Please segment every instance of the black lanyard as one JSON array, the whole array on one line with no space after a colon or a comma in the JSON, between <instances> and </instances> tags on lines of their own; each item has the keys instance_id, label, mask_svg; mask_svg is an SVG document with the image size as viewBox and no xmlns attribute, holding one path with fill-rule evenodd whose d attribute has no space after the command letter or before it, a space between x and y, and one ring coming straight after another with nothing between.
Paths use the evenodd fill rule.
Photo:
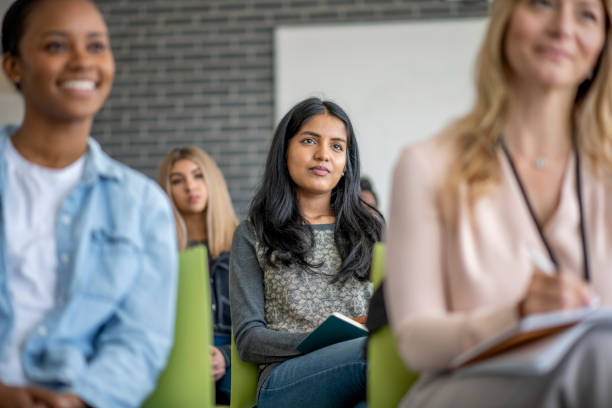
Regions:
<instances>
[{"instance_id":1,"label":"black lanyard","mask_svg":"<svg viewBox=\"0 0 612 408\"><path fill-rule=\"evenodd\" d=\"M590 280L590 272L587 241L585 227L584 209L582 193L582 184L581 165L576 138L572 138L574 147L576 166L575 164L576 190L579 210L580 224L580 231L583 251L584 273L584 277L587 282ZM507 158L524 200L542 241L555 267L559 267L559 261L543 232L543 229L537 218L534 210L531 204L524 186L502 136L500 142L501 147Z\"/></svg>"}]
</instances>

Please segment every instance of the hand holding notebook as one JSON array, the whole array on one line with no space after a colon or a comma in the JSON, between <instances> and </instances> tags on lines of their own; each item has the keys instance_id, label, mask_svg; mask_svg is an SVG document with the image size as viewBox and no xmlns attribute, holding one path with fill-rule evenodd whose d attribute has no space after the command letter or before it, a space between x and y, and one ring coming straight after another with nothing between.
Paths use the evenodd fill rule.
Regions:
<instances>
[{"instance_id":1,"label":"hand holding notebook","mask_svg":"<svg viewBox=\"0 0 612 408\"><path fill-rule=\"evenodd\" d=\"M332 344L360 337L366 336L368 332L367 328L362 324L340 313L332 313L327 319L316 328L303 340L296 347L299 352L306 353Z\"/></svg>"}]
</instances>

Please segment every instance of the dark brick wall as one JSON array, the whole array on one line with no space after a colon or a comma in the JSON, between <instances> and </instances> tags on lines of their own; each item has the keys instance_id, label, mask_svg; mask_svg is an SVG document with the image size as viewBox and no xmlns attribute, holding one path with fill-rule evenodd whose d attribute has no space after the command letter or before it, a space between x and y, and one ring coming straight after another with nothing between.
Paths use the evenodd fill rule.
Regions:
<instances>
[{"instance_id":1,"label":"dark brick wall","mask_svg":"<svg viewBox=\"0 0 612 408\"><path fill-rule=\"evenodd\" d=\"M274 125L273 98L273 32L276 25L324 23L389 21L482 16L486 14L488 0L453 1L427 0L97 0L110 28L117 67L115 84L108 102L95 121L93 134L113 157L153 177L163 156L172 148L179 145L196 145L207 151L218 163L226 178L238 215L244 216L252 193L259 180Z\"/></svg>"}]
</instances>

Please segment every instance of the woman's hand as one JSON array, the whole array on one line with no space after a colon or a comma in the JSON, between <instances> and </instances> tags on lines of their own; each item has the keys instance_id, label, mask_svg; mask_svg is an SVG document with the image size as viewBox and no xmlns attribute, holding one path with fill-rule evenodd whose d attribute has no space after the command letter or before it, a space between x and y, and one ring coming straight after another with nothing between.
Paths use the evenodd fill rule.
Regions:
<instances>
[{"instance_id":1,"label":"woman's hand","mask_svg":"<svg viewBox=\"0 0 612 408\"><path fill-rule=\"evenodd\" d=\"M85 408L86 404L76 395L68 393L62 393L35 387L29 387L27 390L34 398L37 403L42 407L51 408ZM39 405L34 405L38 407Z\"/></svg>"},{"instance_id":2,"label":"woman's hand","mask_svg":"<svg viewBox=\"0 0 612 408\"><path fill-rule=\"evenodd\" d=\"M365 325L367 320L367 316L363 315L355 317L352 318L352 319L357 322L361 324Z\"/></svg>"},{"instance_id":3,"label":"woman's hand","mask_svg":"<svg viewBox=\"0 0 612 408\"><path fill-rule=\"evenodd\" d=\"M592 305L597 297L587 283L575 275L563 270L559 270L555 275L550 275L541 271L536 268L533 274L525 295L518 307L519 314L521 318L532 314L549 312L566 309L573 309Z\"/></svg>"},{"instance_id":4,"label":"woman's hand","mask_svg":"<svg viewBox=\"0 0 612 408\"><path fill-rule=\"evenodd\" d=\"M211 356L212 370L213 376L215 381L217 381L225 375L226 369L226 365L224 356L221 352L217 347L211 346Z\"/></svg>"},{"instance_id":5,"label":"woman's hand","mask_svg":"<svg viewBox=\"0 0 612 408\"><path fill-rule=\"evenodd\" d=\"M86 405L80 398L73 394L59 393L52 391L34 387L18 387L8 386L0 383L0 408L84 408Z\"/></svg>"},{"instance_id":6,"label":"woman's hand","mask_svg":"<svg viewBox=\"0 0 612 408\"><path fill-rule=\"evenodd\" d=\"M45 405L36 403L33 396L29 393L27 389L23 387L18 387L8 386L0 383L0 408L38 408L45 407Z\"/></svg>"}]
</instances>

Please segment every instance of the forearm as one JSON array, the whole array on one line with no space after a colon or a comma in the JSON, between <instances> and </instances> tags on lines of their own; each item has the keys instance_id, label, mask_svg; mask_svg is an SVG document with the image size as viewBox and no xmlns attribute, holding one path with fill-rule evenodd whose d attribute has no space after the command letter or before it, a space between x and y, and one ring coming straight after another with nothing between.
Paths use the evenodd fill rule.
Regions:
<instances>
[{"instance_id":1,"label":"forearm","mask_svg":"<svg viewBox=\"0 0 612 408\"><path fill-rule=\"evenodd\" d=\"M257 260L255 239L249 224L243 223L236 230L233 241L230 266L230 292L232 323L236 345L241 359L256 363L270 363L284 360L300 353L294 348L308 333L292 333L273 330L268 329L265 319L264 294L264 274Z\"/></svg>"},{"instance_id":2,"label":"forearm","mask_svg":"<svg viewBox=\"0 0 612 408\"><path fill-rule=\"evenodd\" d=\"M451 313L439 316L425 315L416 315L407 317L396 322L394 329L398 343L399 351L407 365L418 371L430 371L448 368L453 359L481 342L497 334L516 323L518 319L516 304L512 303L498 307L490 308L480 308L468 313Z\"/></svg>"},{"instance_id":3,"label":"forearm","mask_svg":"<svg viewBox=\"0 0 612 408\"><path fill-rule=\"evenodd\" d=\"M283 361L289 358L300 354L296 347L309 333L293 333L271 330L263 326L252 326L236 333L236 343L239 344L240 356L242 360L260 364L266 364Z\"/></svg>"}]
</instances>

